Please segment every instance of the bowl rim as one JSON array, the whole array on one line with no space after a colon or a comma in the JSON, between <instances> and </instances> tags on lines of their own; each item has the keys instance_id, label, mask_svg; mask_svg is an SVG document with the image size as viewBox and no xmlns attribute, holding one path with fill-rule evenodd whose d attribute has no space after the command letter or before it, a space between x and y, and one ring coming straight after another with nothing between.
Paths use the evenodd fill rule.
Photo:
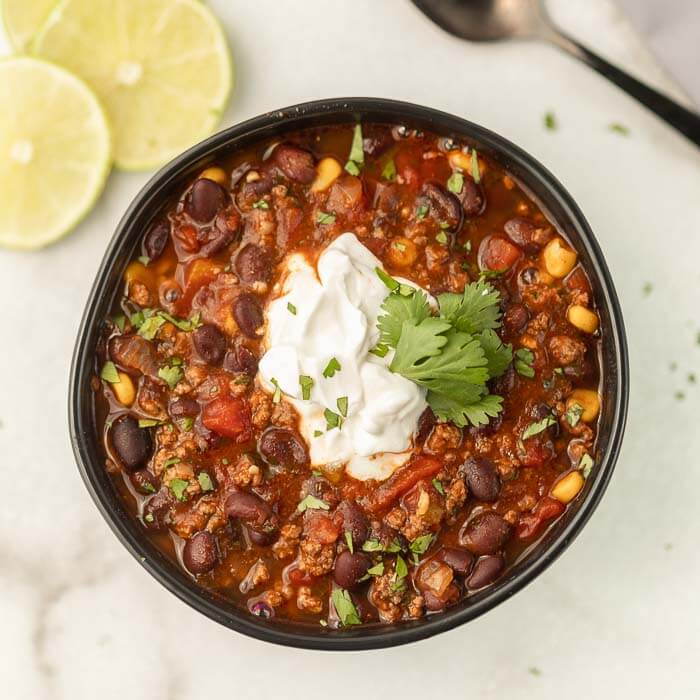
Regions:
<instances>
[{"instance_id":1,"label":"bowl rim","mask_svg":"<svg viewBox=\"0 0 700 700\"><path fill-rule=\"evenodd\" d=\"M391 647L427 638L473 620L521 590L560 556L588 521L608 486L620 449L626 423L629 389L628 351L621 309L612 279L592 230L570 194L548 169L519 147L498 134L465 119L428 107L384 98L358 97L316 100L265 113L222 130L184 152L159 170L134 198L115 229L92 286L81 321L71 365L68 401L68 418L71 442L81 477L96 506L118 539L154 578L191 607L224 626L254 638L287 646L320 650L361 650ZM92 336L101 320L100 304L110 292L109 274L117 263L133 222L183 171L243 137L252 138L256 132L276 128L285 131L313 125L314 119L327 120L323 123L348 122L362 115L372 121L418 120L435 126L435 132L450 130L502 155L546 189L549 197L563 209L587 250L591 268L610 316L611 342L617 368L611 433L607 448L594 473L590 492L540 555L522 559L517 574L473 597L468 605L457 606L413 622L352 628L337 631L290 623L266 623L243 610L226 606L199 586L188 585L167 560L154 555L155 550L146 537L137 535L113 506L114 496L97 476L103 465L95 464L86 447L93 437L84 403L92 398L82 388L89 386L94 348Z\"/></svg>"}]
</instances>

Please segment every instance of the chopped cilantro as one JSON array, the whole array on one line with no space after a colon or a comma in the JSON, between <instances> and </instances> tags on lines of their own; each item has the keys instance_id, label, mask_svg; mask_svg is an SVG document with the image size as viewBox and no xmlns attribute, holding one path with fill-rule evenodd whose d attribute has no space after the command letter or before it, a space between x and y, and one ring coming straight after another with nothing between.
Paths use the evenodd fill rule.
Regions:
<instances>
[{"instance_id":1,"label":"chopped cilantro","mask_svg":"<svg viewBox=\"0 0 700 700\"><path fill-rule=\"evenodd\" d=\"M472 147L471 156L471 169L472 177L475 183L478 184L481 182L481 176L478 158L478 154L476 149Z\"/></svg>"},{"instance_id":2,"label":"chopped cilantro","mask_svg":"<svg viewBox=\"0 0 700 700\"><path fill-rule=\"evenodd\" d=\"M433 535L430 533L421 536L410 542L409 549L413 554L420 555L424 554L430 546L433 540Z\"/></svg>"},{"instance_id":3,"label":"chopped cilantro","mask_svg":"<svg viewBox=\"0 0 700 700\"><path fill-rule=\"evenodd\" d=\"M113 324L118 328L120 332L124 331L126 319L124 315L120 314L112 318Z\"/></svg>"},{"instance_id":4,"label":"chopped cilantro","mask_svg":"<svg viewBox=\"0 0 700 700\"><path fill-rule=\"evenodd\" d=\"M344 534L344 537L348 548L351 553L354 553L354 547L353 543L352 534L351 532L346 530Z\"/></svg>"},{"instance_id":5,"label":"chopped cilantro","mask_svg":"<svg viewBox=\"0 0 700 700\"><path fill-rule=\"evenodd\" d=\"M261 199L257 201L252 205L254 209L269 210L270 206L268 202L263 199Z\"/></svg>"},{"instance_id":6,"label":"chopped cilantro","mask_svg":"<svg viewBox=\"0 0 700 700\"><path fill-rule=\"evenodd\" d=\"M360 169L356 163L352 161L348 161L345 165L344 168L349 174L355 176L359 176L360 172Z\"/></svg>"},{"instance_id":7,"label":"chopped cilantro","mask_svg":"<svg viewBox=\"0 0 700 700\"><path fill-rule=\"evenodd\" d=\"M155 426L160 424L161 421L154 419L138 419L138 426L141 428L146 428Z\"/></svg>"},{"instance_id":8,"label":"chopped cilantro","mask_svg":"<svg viewBox=\"0 0 700 700\"><path fill-rule=\"evenodd\" d=\"M356 625L361 623L357 610L348 591L341 588L334 588L331 595L332 602L338 616L341 625L346 626Z\"/></svg>"},{"instance_id":9,"label":"chopped cilantro","mask_svg":"<svg viewBox=\"0 0 700 700\"><path fill-rule=\"evenodd\" d=\"M114 363L108 360L103 366L99 376L105 381L113 384L120 383L120 379L118 371Z\"/></svg>"},{"instance_id":10,"label":"chopped cilantro","mask_svg":"<svg viewBox=\"0 0 700 700\"><path fill-rule=\"evenodd\" d=\"M568 408L566 412L565 417L567 421L571 427L575 427L579 423L584 410L580 404L576 402L572 402Z\"/></svg>"},{"instance_id":11,"label":"chopped cilantro","mask_svg":"<svg viewBox=\"0 0 700 700\"><path fill-rule=\"evenodd\" d=\"M158 371L158 375L168 386L172 391L183 377L183 372L181 368L177 366L163 366Z\"/></svg>"},{"instance_id":12,"label":"chopped cilantro","mask_svg":"<svg viewBox=\"0 0 700 700\"><path fill-rule=\"evenodd\" d=\"M178 426L182 432L188 432L192 430L194 423L194 418L189 416L181 419L177 422Z\"/></svg>"},{"instance_id":13,"label":"chopped cilantro","mask_svg":"<svg viewBox=\"0 0 700 700\"><path fill-rule=\"evenodd\" d=\"M609 130L620 135L628 136L630 132L629 128L624 125L616 122L609 125Z\"/></svg>"},{"instance_id":14,"label":"chopped cilantro","mask_svg":"<svg viewBox=\"0 0 700 700\"><path fill-rule=\"evenodd\" d=\"M302 400L310 400L311 390L314 384L314 381L312 377L305 375L299 375L299 382L302 392Z\"/></svg>"},{"instance_id":15,"label":"chopped cilantro","mask_svg":"<svg viewBox=\"0 0 700 700\"><path fill-rule=\"evenodd\" d=\"M416 218L419 220L424 219L427 214L430 208L426 205L421 205L417 207L416 212Z\"/></svg>"},{"instance_id":16,"label":"chopped cilantro","mask_svg":"<svg viewBox=\"0 0 700 700\"><path fill-rule=\"evenodd\" d=\"M588 478L594 465L592 457L586 452L581 458L578 466L582 473L584 480Z\"/></svg>"},{"instance_id":17,"label":"chopped cilantro","mask_svg":"<svg viewBox=\"0 0 700 700\"><path fill-rule=\"evenodd\" d=\"M281 389L278 382L276 378L272 377L269 381L274 385L275 389L273 393L272 400L273 403L279 403L281 399Z\"/></svg>"},{"instance_id":18,"label":"chopped cilantro","mask_svg":"<svg viewBox=\"0 0 700 700\"><path fill-rule=\"evenodd\" d=\"M445 491L443 486L441 482L436 478L432 479L432 484L435 489L440 495L445 496Z\"/></svg>"},{"instance_id":19,"label":"chopped cilantro","mask_svg":"<svg viewBox=\"0 0 700 700\"><path fill-rule=\"evenodd\" d=\"M326 408L323 415L326 421L326 429L329 430L336 428L340 429L342 425L342 420L341 416Z\"/></svg>"},{"instance_id":20,"label":"chopped cilantro","mask_svg":"<svg viewBox=\"0 0 700 700\"><path fill-rule=\"evenodd\" d=\"M205 492L214 490L214 486L212 480L210 476L207 472L203 471L198 474L197 478L201 488Z\"/></svg>"},{"instance_id":21,"label":"chopped cilantro","mask_svg":"<svg viewBox=\"0 0 700 700\"><path fill-rule=\"evenodd\" d=\"M470 240L467 240L463 245L463 247L467 254L471 252L472 248L472 244Z\"/></svg>"},{"instance_id":22,"label":"chopped cilantro","mask_svg":"<svg viewBox=\"0 0 700 700\"><path fill-rule=\"evenodd\" d=\"M332 378L336 372L341 370L341 365L335 357L332 357L323 371L323 376L326 378Z\"/></svg>"},{"instance_id":23,"label":"chopped cilantro","mask_svg":"<svg viewBox=\"0 0 700 700\"><path fill-rule=\"evenodd\" d=\"M530 424L523 432L521 437L522 441L528 439L544 431L557 423L556 419L550 415L537 422Z\"/></svg>"},{"instance_id":24,"label":"chopped cilantro","mask_svg":"<svg viewBox=\"0 0 700 700\"><path fill-rule=\"evenodd\" d=\"M190 482L182 479L177 478L170 481L168 485L171 490L178 501L183 502L187 500L186 490Z\"/></svg>"},{"instance_id":25,"label":"chopped cilantro","mask_svg":"<svg viewBox=\"0 0 700 700\"><path fill-rule=\"evenodd\" d=\"M447 187L449 191L456 194L460 194L462 192L464 184L464 175L460 172L454 172L449 178L447 182Z\"/></svg>"},{"instance_id":26,"label":"chopped cilantro","mask_svg":"<svg viewBox=\"0 0 700 700\"><path fill-rule=\"evenodd\" d=\"M400 287L400 283L398 282L381 268L375 267L375 272L380 279L390 291L397 291Z\"/></svg>"},{"instance_id":27,"label":"chopped cilantro","mask_svg":"<svg viewBox=\"0 0 700 700\"><path fill-rule=\"evenodd\" d=\"M181 459L177 457L173 457L168 459L164 462L163 467L166 468L175 464L181 463Z\"/></svg>"},{"instance_id":28,"label":"chopped cilantro","mask_svg":"<svg viewBox=\"0 0 700 700\"><path fill-rule=\"evenodd\" d=\"M544 124L546 129L553 131L557 129L558 123L555 114L550 111L545 113L544 118Z\"/></svg>"},{"instance_id":29,"label":"chopped cilantro","mask_svg":"<svg viewBox=\"0 0 700 700\"><path fill-rule=\"evenodd\" d=\"M388 181L395 181L397 173L395 164L393 158L389 158L385 164L382 171L381 176L384 179Z\"/></svg>"},{"instance_id":30,"label":"chopped cilantro","mask_svg":"<svg viewBox=\"0 0 700 700\"><path fill-rule=\"evenodd\" d=\"M297 507L297 511L302 513L309 509L325 510L329 510L330 506L322 500L310 494L309 494L299 503Z\"/></svg>"},{"instance_id":31,"label":"chopped cilantro","mask_svg":"<svg viewBox=\"0 0 700 700\"><path fill-rule=\"evenodd\" d=\"M374 539L366 540L362 546L362 550L366 552L378 552L383 551L383 546L379 540Z\"/></svg>"},{"instance_id":32,"label":"chopped cilantro","mask_svg":"<svg viewBox=\"0 0 700 700\"><path fill-rule=\"evenodd\" d=\"M395 567L395 580L398 581L404 579L408 574L408 568L406 563L402 556L399 553L396 558Z\"/></svg>"},{"instance_id":33,"label":"chopped cilantro","mask_svg":"<svg viewBox=\"0 0 700 700\"><path fill-rule=\"evenodd\" d=\"M373 348L369 350L370 353L375 355L379 357L385 357L389 351L389 347L385 344L379 343Z\"/></svg>"},{"instance_id":34,"label":"chopped cilantro","mask_svg":"<svg viewBox=\"0 0 700 700\"><path fill-rule=\"evenodd\" d=\"M336 215L331 213L327 213L320 210L317 214L316 219L317 223L324 225L330 225L336 222Z\"/></svg>"},{"instance_id":35,"label":"chopped cilantro","mask_svg":"<svg viewBox=\"0 0 700 700\"><path fill-rule=\"evenodd\" d=\"M520 348L515 351L513 365L516 372L522 376L529 378L533 378L535 374L533 366L534 359L534 355L532 351L526 348Z\"/></svg>"},{"instance_id":36,"label":"chopped cilantro","mask_svg":"<svg viewBox=\"0 0 700 700\"><path fill-rule=\"evenodd\" d=\"M392 245L392 247L400 251L401 252L405 252L406 248L405 244L399 241L393 241L391 245Z\"/></svg>"},{"instance_id":37,"label":"chopped cilantro","mask_svg":"<svg viewBox=\"0 0 700 700\"><path fill-rule=\"evenodd\" d=\"M339 412L342 417L347 417L348 405L348 396L343 396L338 398L336 404Z\"/></svg>"},{"instance_id":38,"label":"chopped cilantro","mask_svg":"<svg viewBox=\"0 0 700 700\"><path fill-rule=\"evenodd\" d=\"M439 228L443 231L450 229L450 225L449 223L445 221L441 221L439 224Z\"/></svg>"},{"instance_id":39,"label":"chopped cilantro","mask_svg":"<svg viewBox=\"0 0 700 700\"><path fill-rule=\"evenodd\" d=\"M446 235L443 230L436 235L436 241L442 245L446 245L448 241L447 235Z\"/></svg>"},{"instance_id":40,"label":"chopped cilantro","mask_svg":"<svg viewBox=\"0 0 700 700\"><path fill-rule=\"evenodd\" d=\"M528 672L532 675L536 677L538 677L542 674L539 668L533 666L528 669Z\"/></svg>"},{"instance_id":41,"label":"chopped cilantro","mask_svg":"<svg viewBox=\"0 0 700 700\"><path fill-rule=\"evenodd\" d=\"M154 517L153 513L148 513L144 515L144 520L149 523L153 523L154 521Z\"/></svg>"},{"instance_id":42,"label":"chopped cilantro","mask_svg":"<svg viewBox=\"0 0 700 700\"><path fill-rule=\"evenodd\" d=\"M323 435L323 431L318 430L314 430L313 436L317 438Z\"/></svg>"},{"instance_id":43,"label":"chopped cilantro","mask_svg":"<svg viewBox=\"0 0 700 700\"><path fill-rule=\"evenodd\" d=\"M375 577L383 575L384 571L384 562L379 562L379 563L367 569L367 575Z\"/></svg>"},{"instance_id":44,"label":"chopped cilantro","mask_svg":"<svg viewBox=\"0 0 700 700\"><path fill-rule=\"evenodd\" d=\"M167 320L160 315L151 315L143 320L138 329L138 335L147 340L153 340L155 337L157 332L166 321Z\"/></svg>"},{"instance_id":45,"label":"chopped cilantro","mask_svg":"<svg viewBox=\"0 0 700 700\"><path fill-rule=\"evenodd\" d=\"M348 159L358 164L363 164L364 162L363 137L361 124L357 123L354 128L352 142Z\"/></svg>"},{"instance_id":46,"label":"chopped cilantro","mask_svg":"<svg viewBox=\"0 0 700 700\"><path fill-rule=\"evenodd\" d=\"M292 315L296 315L297 313L297 307L290 302L288 302L287 305L287 309Z\"/></svg>"},{"instance_id":47,"label":"chopped cilantro","mask_svg":"<svg viewBox=\"0 0 700 700\"><path fill-rule=\"evenodd\" d=\"M149 257L145 255L143 255L138 257L138 261L145 267L148 266L151 261Z\"/></svg>"}]
</instances>

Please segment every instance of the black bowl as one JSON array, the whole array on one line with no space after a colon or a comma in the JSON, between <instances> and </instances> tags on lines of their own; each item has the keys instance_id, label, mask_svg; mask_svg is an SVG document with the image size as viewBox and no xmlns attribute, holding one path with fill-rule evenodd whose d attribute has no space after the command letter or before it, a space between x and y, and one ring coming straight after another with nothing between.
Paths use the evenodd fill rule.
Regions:
<instances>
[{"instance_id":1,"label":"black bowl","mask_svg":"<svg viewBox=\"0 0 700 700\"><path fill-rule=\"evenodd\" d=\"M628 361L623 319L610 275L593 233L573 199L547 169L511 142L473 123L433 109L402 102L371 98L350 98L310 102L264 114L227 129L198 144L160 170L136 197L118 226L99 269L82 319L72 365L69 402L70 434L75 456L83 479L95 503L120 541L158 581L189 605L227 627L259 639L290 646L327 650L358 650L393 646L432 636L476 618L517 592L544 570L565 550L593 513L611 478L623 435L628 401ZM104 466L104 455L93 409L94 352L101 321L109 312L116 295L121 293L123 271L135 252L146 226L176 185L199 172L221 153L305 127L352 122L360 120L402 124L464 139L497 161L530 193L576 247L591 277L601 322L604 399L592 475L586 482L583 494L549 530L498 582L447 610L415 621L337 630L279 620L262 620L203 589L145 538L142 527L119 500Z\"/></svg>"}]
</instances>

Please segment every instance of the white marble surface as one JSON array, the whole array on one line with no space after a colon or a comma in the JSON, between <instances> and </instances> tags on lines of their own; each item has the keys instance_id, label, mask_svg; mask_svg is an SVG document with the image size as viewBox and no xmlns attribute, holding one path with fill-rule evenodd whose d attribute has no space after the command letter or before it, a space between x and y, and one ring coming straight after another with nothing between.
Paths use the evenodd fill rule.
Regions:
<instances>
[{"instance_id":1,"label":"white marble surface","mask_svg":"<svg viewBox=\"0 0 700 700\"><path fill-rule=\"evenodd\" d=\"M263 111L314 97L363 94L401 98L440 107L489 126L524 146L557 173L587 214L610 263L626 315L631 352L632 394L627 437L614 480L595 516L566 554L523 592L474 623L438 637L399 649L333 656L274 647L239 636L202 617L161 589L113 538L90 501L73 464L66 423L66 394L69 362L79 318L96 267L119 216L149 175L113 174L101 203L75 234L38 255L0 252L2 320L0 378L0 462L5 493L0 511L0 696L9 700L148 698L187 700L206 697L265 698L354 698L358 696L512 698L698 698L700 641L698 478L700 388L687 384L687 372L700 370L698 291L700 243L700 154L598 76L547 46L524 44L474 47L445 36L402 0L212 1L228 28L238 67L238 86L224 123L229 124ZM563 25L609 57L672 91L628 25L607 0L553 0L552 9ZM542 129L542 114L553 108L562 126L554 133ZM632 131L627 139L606 130L610 121L624 122ZM646 281L654 283L651 295L641 293Z\"/></svg>"}]
</instances>

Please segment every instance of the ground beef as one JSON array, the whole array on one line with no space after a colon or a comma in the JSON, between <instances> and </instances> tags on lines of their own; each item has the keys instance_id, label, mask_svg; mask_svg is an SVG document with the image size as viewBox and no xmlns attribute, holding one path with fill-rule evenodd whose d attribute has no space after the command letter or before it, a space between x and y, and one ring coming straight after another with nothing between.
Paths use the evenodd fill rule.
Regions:
<instances>
[{"instance_id":1,"label":"ground beef","mask_svg":"<svg viewBox=\"0 0 700 700\"><path fill-rule=\"evenodd\" d=\"M322 544L314 541L306 540L300 544L301 560L301 568L313 576L322 576L332 570L335 556L335 544Z\"/></svg>"},{"instance_id":2,"label":"ground beef","mask_svg":"<svg viewBox=\"0 0 700 700\"><path fill-rule=\"evenodd\" d=\"M287 559L294 556L299 545L302 529L300 525L289 523L282 526L278 540L273 544L272 549L276 559Z\"/></svg>"},{"instance_id":3,"label":"ground beef","mask_svg":"<svg viewBox=\"0 0 700 700\"><path fill-rule=\"evenodd\" d=\"M450 423L438 423L433 429L425 444L425 451L434 454L439 454L448 449L455 449L460 445L462 438L462 431L457 427Z\"/></svg>"},{"instance_id":4,"label":"ground beef","mask_svg":"<svg viewBox=\"0 0 700 700\"><path fill-rule=\"evenodd\" d=\"M467 490L463 480L461 479L455 479L446 491L446 500L445 507L447 512L452 515L463 506L467 496Z\"/></svg>"},{"instance_id":5,"label":"ground beef","mask_svg":"<svg viewBox=\"0 0 700 700\"><path fill-rule=\"evenodd\" d=\"M310 587L306 586L300 586L297 595L297 605L299 609L309 613L318 614L322 612L323 608L323 602L319 597L312 595Z\"/></svg>"},{"instance_id":6,"label":"ground beef","mask_svg":"<svg viewBox=\"0 0 700 700\"><path fill-rule=\"evenodd\" d=\"M578 364L582 361L585 354L586 348L584 343L565 335L560 335L550 338L548 345L552 357L557 364L561 366L566 366Z\"/></svg>"},{"instance_id":7,"label":"ground beef","mask_svg":"<svg viewBox=\"0 0 700 700\"><path fill-rule=\"evenodd\" d=\"M245 594L251 591L258 586L267 583L270 579L270 574L268 569L264 562L259 558L250 568L246 575L239 585L239 590Z\"/></svg>"},{"instance_id":8,"label":"ground beef","mask_svg":"<svg viewBox=\"0 0 700 700\"><path fill-rule=\"evenodd\" d=\"M149 307L153 305L154 301L153 296L146 285L137 281L133 281L129 284L128 293L128 297L132 302L141 307Z\"/></svg>"},{"instance_id":9,"label":"ground beef","mask_svg":"<svg viewBox=\"0 0 700 700\"><path fill-rule=\"evenodd\" d=\"M298 422L298 414L292 405L285 400L282 400L278 403L273 405L271 420L275 426L291 429L296 429Z\"/></svg>"},{"instance_id":10,"label":"ground beef","mask_svg":"<svg viewBox=\"0 0 700 700\"><path fill-rule=\"evenodd\" d=\"M206 529L210 529L207 526L211 517L217 513L218 502L214 496L203 496L196 501L188 508L184 510L175 507L172 512L172 527L178 535L184 539L190 539L194 533ZM218 521L222 520L220 516L216 520Z\"/></svg>"},{"instance_id":11,"label":"ground beef","mask_svg":"<svg viewBox=\"0 0 700 700\"><path fill-rule=\"evenodd\" d=\"M272 414L273 406L271 398L267 392L259 388L255 388L251 394L249 401L252 417L252 422L255 429L261 431L269 425Z\"/></svg>"}]
</instances>

